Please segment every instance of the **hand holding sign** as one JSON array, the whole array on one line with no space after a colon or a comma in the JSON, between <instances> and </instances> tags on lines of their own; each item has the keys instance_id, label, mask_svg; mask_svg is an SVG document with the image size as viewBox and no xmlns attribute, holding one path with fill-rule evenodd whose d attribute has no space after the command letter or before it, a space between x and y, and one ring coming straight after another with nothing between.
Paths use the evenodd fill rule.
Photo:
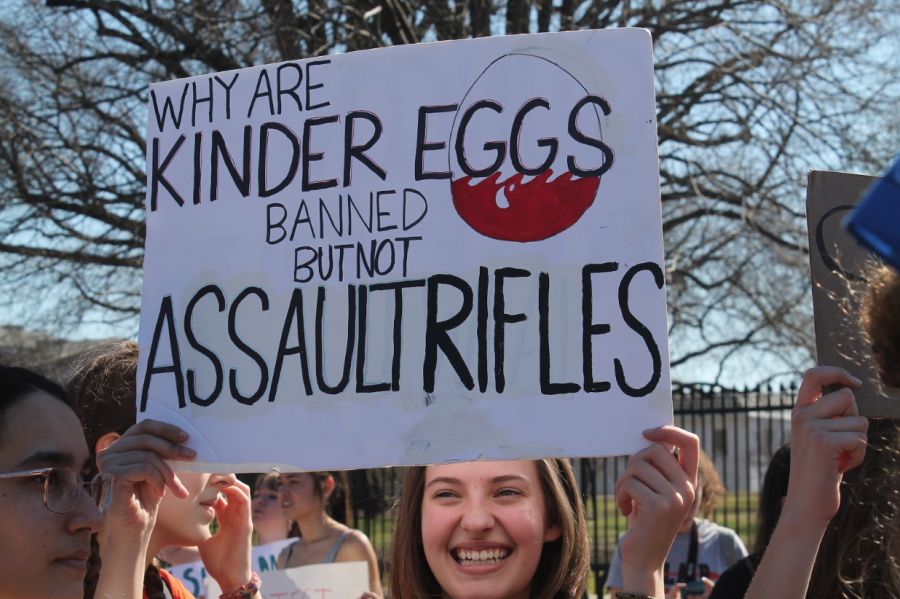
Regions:
<instances>
[{"instance_id":1,"label":"hand holding sign","mask_svg":"<svg viewBox=\"0 0 900 599\"><path fill-rule=\"evenodd\" d=\"M624 588L633 591L639 590L657 596L664 595L662 570L671 545L694 500L699 458L699 440L696 435L675 427L665 426L644 432L645 439L655 443L632 456L626 469L616 483L616 504L624 516L630 516L629 529L621 543ZM677 458L669 450L672 445L681 449Z\"/></svg>"},{"instance_id":2,"label":"hand holding sign","mask_svg":"<svg viewBox=\"0 0 900 599\"><path fill-rule=\"evenodd\" d=\"M128 429L125 434L99 451L97 460L101 471L113 473L116 477L115 488L110 510L106 515L107 526L109 530L129 536L136 532L144 532L148 537L153 527L159 502L167 486L179 497L186 497L188 492L165 460L190 460L196 452L177 443L187 441L187 434L176 426L152 420L145 420Z\"/></svg>"},{"instance_id":3,"label":"hand holding sign","mask_svg":"<svg viewBox=\"0 0 900 599\"><path fill-rule=\"evenodd\" d=\"M787 498L781 518L798 520L823 530L840 507L840 485L843 473L859 465L865 456L868 422L859 412L851 390L859 387L860 381L842 369L834 367L816 367L806 372L792 414L791 474ZM835 384L845 385L841 389L827 394L822 391L825 386Z\"/></svg>"},{"instance_id":4,"label":"hand holding sign","mask_svg":"<svg viewBox=\"0 0 900 599\"><path fill-rule=\"evenodd\" d=\"M195 452L178 444L187 440L188 435L176 426L152 420L145 420L128 429L122 436L114 440L115 434L102 436L97 445L107 445L98 452L98 464L101 471L113 473L116 478L114 494L104 525L105 542L102 574L97 585L96 597L139 594L143 586L143 574L146 569L148 544L156 522L159 504L167 486L180 498L188 497L189 492L164 460L185 460L194 458Z\"/></svg>"}]
</instances>

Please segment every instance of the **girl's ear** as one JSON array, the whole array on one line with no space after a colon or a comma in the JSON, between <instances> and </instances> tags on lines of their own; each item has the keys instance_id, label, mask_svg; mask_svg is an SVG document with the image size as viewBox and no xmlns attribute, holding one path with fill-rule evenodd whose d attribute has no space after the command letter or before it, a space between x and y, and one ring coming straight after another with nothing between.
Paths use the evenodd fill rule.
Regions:
<instances>
[{"instance_id":1,"label":"girl's ear","mask_svg":"<svg viewBox=\"0 0 900 599\"><path fill-rule=\"evenodd\" d=\"M545 533L544 542L552 542L558 540L561 536L562 533L560 525L554 524L553 525L549 525Z\"/></svg>"},{"instance_id":2,"label":"girl's ear","mask_svg":"<svg viewBox=\"0 0 900 599\"><path fill-rule=\"evenodd\" d=\"M95 442L94 452L95 450L95 456L99 454L103 450L107 449L114 442L122 436L118 433L114 432L110 432L103 435Z\"/></svg>"},{"instance_id":3,"label":"girl's ear","mask_svg":"<svg viewBox=\"0 0 900 599\"><path fill-rule=\"evenodd\" d=\"M322 490L324 499L328 499L330 495L333 491L335 486L335 481L332 476L328 476L323 482Z\"/></svg>"}]
</instances>

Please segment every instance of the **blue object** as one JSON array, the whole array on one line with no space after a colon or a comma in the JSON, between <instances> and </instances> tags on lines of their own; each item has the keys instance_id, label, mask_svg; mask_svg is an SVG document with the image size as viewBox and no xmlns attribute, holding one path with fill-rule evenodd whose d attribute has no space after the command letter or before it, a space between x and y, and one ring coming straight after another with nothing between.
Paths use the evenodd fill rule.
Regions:
<instances>
[{"instance_id":1,"label":"blue object","mask_svg":"<svg viewBox=\"0 0 900 599\"><path fill-rule=\"evenodd\" d=\"M872 185L855 209L844 221L844 226L865 246L877 254L896 269L900 270L900 157L889 168L881 179Z\"/></svg>"}]
</instances>

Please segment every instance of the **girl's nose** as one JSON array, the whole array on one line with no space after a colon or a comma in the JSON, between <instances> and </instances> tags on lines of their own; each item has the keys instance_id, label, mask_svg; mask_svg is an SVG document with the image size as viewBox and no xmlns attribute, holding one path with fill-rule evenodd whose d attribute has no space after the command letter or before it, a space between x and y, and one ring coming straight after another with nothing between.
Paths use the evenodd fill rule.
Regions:
<instances>
[{"instance_id":1,"label":"girl's nose","mask_svg":"<svg viewBox=\"0 0 900 599\"><path fill-rule=\"evenodd\" d=\"M473 533L479 533L488 530L493 527L495 520L489 505L486 502L478 500L471 500L465 505L461 523L463 529Z\"/></svg>"},{"instance_id":2,"label":"girl's nose","mask_svg":"<svg viewBox=\"0 0 900 599\"><path fill-rule=\"evenodd\" d=\"M235 473L217 473L211 475L210 480L210 484L219 486L223 488L229 487L235 484L237 480Z\"/></svg>"}]
</instances>

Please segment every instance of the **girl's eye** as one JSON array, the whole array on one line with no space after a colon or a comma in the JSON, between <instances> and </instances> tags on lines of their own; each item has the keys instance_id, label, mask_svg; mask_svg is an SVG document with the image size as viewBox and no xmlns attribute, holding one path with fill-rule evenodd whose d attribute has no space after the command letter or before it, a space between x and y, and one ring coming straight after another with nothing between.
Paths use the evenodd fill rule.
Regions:
<instances>
[{"instance_id":1,"label":"girl's eye","mask_svg":"<svg viewBox=\"0 0 900 599\"><path fill-rule=\"evenodd\" d=\"M434 497L437 498L450 498L454 496L454 494L450 491L446 490L444 491L440 491L436 493L435 493Z\"/></svg>"},{"instance_id":2,"label":"girl's eye","mask_svg":"<svg viewBox=\"0 0 900 599\"><path fill-rule=\"evenodd\" d=\"M523 494L520 490L511 488L504 488L498 492L498 496L518 496Z\"/></svg>"}]
</instances>

